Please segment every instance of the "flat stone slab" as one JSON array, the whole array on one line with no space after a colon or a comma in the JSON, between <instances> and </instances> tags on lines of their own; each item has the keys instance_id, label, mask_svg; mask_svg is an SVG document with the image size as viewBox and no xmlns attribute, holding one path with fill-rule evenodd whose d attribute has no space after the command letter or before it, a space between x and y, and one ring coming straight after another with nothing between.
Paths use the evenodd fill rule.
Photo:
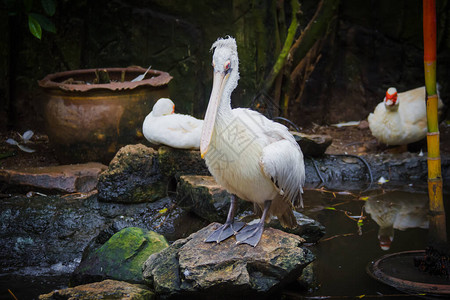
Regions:
<instances>
[{"instance_id":1,"label":"flat stone slab","mask_svg":"<svg viewBox=\"0 0 450 300\"><path fill-rule=\"evenodd\" d=\"M0 181L3 181L10 185L23 186L48 190L53 190L70 193L79 192L85 193L91 191L96 188L99 174L103 171L107 169L107 166L100 163L92 162L91 163L42 167L28 168L13 170L12 169L0 170Z\"/></svg>"},{"instance_id":2,"label":"flat stone slab","mask_svg":"<svg viewBox=\"0 0 450 300\"><path fill-rule=\"evenodd\" d=\"M245 244L237 244L234 236L219 244L203 242L207 236L221 225L213 223L184 239L177 240L172 245L158 253L151 255L144 264L143 275L149 286L158 294L163 297L173 296L194 295L202 298L213 294L215 299L229 299L255 296L261 293L272 293L298 278L306 266L314 260L314 255L306 248L300 247L304 240L300 237L271 228L266 228L259 243L256 247Z\"/></svg>"},{"instance_id":3,"label":"flat stone slab","mask_svg":"<svg viewBox=\"0 0 450 300\"><path fill-rule=\"evenodd\" d=\"M105 280L104 281L82 285L70 288L52 291L51 293L45 294L39 296L39 300L62 299L118 299L141 300L148 300L155 299L154 294L142 285L132 284L123 281Z\"/></svg>"},{"instance_id":4,"label":"flat stone slab","mask_svg":"<svg viewBox=\"0 0 450 300\"><path fill-rule=\"evenodd\" d=\"M303 153L305 156L318 157L324 155L327 148L331 145L332 141L332 137L328 135L310 135L294 131L291 131L291 133L294 137L301 148Z\"/></svg>"}]
</instances>

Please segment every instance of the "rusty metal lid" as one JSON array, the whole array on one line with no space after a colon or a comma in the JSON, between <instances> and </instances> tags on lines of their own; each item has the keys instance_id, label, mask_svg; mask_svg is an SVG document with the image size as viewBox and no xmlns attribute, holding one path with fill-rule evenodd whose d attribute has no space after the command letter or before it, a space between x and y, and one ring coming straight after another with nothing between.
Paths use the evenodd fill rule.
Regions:
<instances>
[{"instance_id":1,"label":"rusty metal lid","mask_svg":"<svg viewBox=\"0 0 450 300\"><path fill-rule=\"evenodd\" d=\"M131 82L131 80L145 73L146 69L139 67L129 67L125 68L108 68L86 69L67 71L50 74L37 82L41 88L53 90L55 89L67 91L84 92L95 90L109 90L113 91L124 90L129 90L144 86L160 87L168 84L172 78L169 73L157 70L150 69L143 80L134 82ZM94 79L96 70L106 70L113 82L104 84L74 83L77 81L82 81L87 82ZM126 79L122 82L120 82L123 71ZM69 80L72 79L73 83Z\"/></svg>"},{"instance_id":2,"label":"rusty metal lid","mask_svg":"<svg viewBox=\"0 0 450 300\"><path fill-rule=\"evenodd\" d=\"M442 295L450 295L450 283L449 279L437 276L433 276L420 271L414 264L414 257L422 257L426 254L424 250L415 250L413 251L407 251L385 255L377 260L370 263L367 267L368 274L377 280L383 283L405 292L415 294Z\"/></svg>"}]
</instances>

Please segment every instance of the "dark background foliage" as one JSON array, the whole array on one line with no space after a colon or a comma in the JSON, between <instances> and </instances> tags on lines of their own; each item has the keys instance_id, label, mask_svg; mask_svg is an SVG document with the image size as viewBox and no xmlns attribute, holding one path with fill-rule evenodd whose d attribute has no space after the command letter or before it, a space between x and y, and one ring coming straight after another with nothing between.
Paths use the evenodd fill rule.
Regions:
<instances>
[{"instance_id":1,"label":"dark background foliage","mask_svg":"<svg viewBox=\"0 0 450 300\"><path fill-rule=\"evenodd\" d=\"M86 68L125 67L133 64L169 72L174 78L170 84L170 94L177 106L177 111L203 117L211 88L211 44L219 37L230 35L236 38L238 45L241 79L232 99L234 106L248 106L260 102L271 102L278 109L274 114L283 114L283 96L289 97L284 115L302 126L364 119L382 99L387 88L395 85L400 92L424 85L423 70L422 1L416 0L389 1L385 0L300 1L300 11L297 15L300 24L295 37L299 38L321 6L335 7L328 19L313 22L325 22L326 30L312 34L316 47L312 51L303 44L305 54L291 60L281 72L278 86L272 86L264 97L259 94L279 54L292 18L290 1L239 0L227 1L207 0L203 1L125 0L72 1L62 0L56 2L56 13L48 18L55 24L56 34L43 31L41 41L30 33L26 14L11 15L3 1L0 13L0 27L3 33L0 37L0 129L42 129L41 94L37 81L49 73ZM447 103L450 53L450 9L448 0L437 1L438 31L438 80L442 87L442 96ZM39 1L33 1L36 11L42 10ZM303 72L291 78L296 66Z\"/></svg>"}]
</instances>

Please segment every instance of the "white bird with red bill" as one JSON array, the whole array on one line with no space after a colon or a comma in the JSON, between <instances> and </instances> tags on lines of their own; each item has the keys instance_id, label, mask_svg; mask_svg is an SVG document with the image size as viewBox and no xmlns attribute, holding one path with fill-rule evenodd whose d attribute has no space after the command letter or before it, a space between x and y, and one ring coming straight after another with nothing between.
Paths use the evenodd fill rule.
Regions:
<instances>
[{"instance_id":1,"label":"white bird with red bill","mask_svg":"<svg viewBox=\"0 0 450 300\"><path fill-rule=\"evenodd\" d=\"M384 99L376 107L373 113L369 114L368 119L369 127L374 137L379 141L387 145L398 146L416 142L426 137L427 131L426 102L426 91L425 86L406 91L401 93L397 93L397 88L391 87L387 90ZM443 109L443 102L439 97L439 109Z\"/></svg>"}]
</instances>

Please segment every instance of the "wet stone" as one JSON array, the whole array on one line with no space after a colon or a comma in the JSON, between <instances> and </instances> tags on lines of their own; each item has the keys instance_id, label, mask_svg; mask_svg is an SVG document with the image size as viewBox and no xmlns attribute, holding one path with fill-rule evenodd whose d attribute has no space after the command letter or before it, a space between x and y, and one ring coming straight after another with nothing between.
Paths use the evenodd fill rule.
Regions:
<instances>
[{"instance_id":1,"label":"wet stone","mask_svg":"<svg viewBox=\"0 0 450 300\"><path fill-rule=\"evenodd\" d=\"M328 135L312 135L304 134L299 132L291 131L292 134L301 148L304 155L307 156L318 157L324 155L327 148L331 145L332 141L332 137Z\"/></svg>"},{"instance_id":2,"label":"wet stone","mask_svg":"<svg viewBox=\"0 0 450 300\"><path fill-rule=\"evenodd\" d=\"M315 243L321 238L325 235L325 228L322 224L315 220L301 213L295 211L293 212L297 222L297 226L293 228L286 228L282 227L282 226L277 218L273 218L269 223L268 226L277 229L290 233L298 235L302 237L308 243ZM256 220L259 222L259 219Z\"/></svg>"},{"instance_id":3,"label":"wet stone","mask_svg":"<svg viewBox=\"0 0 450 300\"><path fill-rule=\"evenodd\" d=\"M119 299L142 300L148 300L155 299L154 293L148 290L144 285L132 284L126 282L111 280L104 280L104 281L83 285L78 286L71 288L56 290L50 293L38 296L40 300L61 299Z\"/></svg>"},{"instance_id":4,"label":"wet stone","mask_svg":"<svg viewBox=\"0 0 450 300\"><path fill-rule=\"evenodd\" d=\"M99 199L104 202L133 203L152 202L166 196L166 184L161 180L163 175L159 172L158 153L153 149L140 144L136 145L129 145L120 149L109 165L108 169L100 174L98 185Z\"/></svg>"},{"instance_id":5,"label":"wet stone","mask_svg":"<svg viewBox=\"0 0 450 300\"><path fill-rule=\"evenodd\" d=\"M179 179L177 187L177 192L176 201L179 206L192 212L202 218L211 222L225 222L230 205L231 194L227 192L224 188L217 183L212 176L182 175ZM249 203L238 198L239 206L239 211L249 207Z\"/></svg>"},{"instance_id":6,"label":"wet stone","mask_svg":"<svg viewBox=\"0 0 450 300\"><path fill-rule=\"evenodd\" d=\"M330 189L330 183L336 182L339 186L343 182L350 184L353 182L370 182L370 177L367 165L370 167L370 171L375 182L381 177L394 181L427 181L427 159L426 154L422 155L407 152L408 153L395 154L361 155L361 156L342 154L326 155L312 159L310 158L305 158L306 180L309 183L321 181L320 176ZM441 154L442 178L450 178L450 156ZM316 165L317 169L313 166Z\"/></svg>"},{"instance_id":7,"label":"wet stone","mask_svg":"<svg viewBox=\"0 0 450 300\"><path fill-rule=\"evenodd\" d=\"M227 299L249 297L267 292L266 296L277 291L287 284L296 280L301 274L303 269L314 260L314 255L306 248L300 247L304 241L301 237L270 228L266 228L258 245L254 247L244 244L237 245L234 236L219 244L203 242L206 237L219 227L218 223L213 223L185 239L178 240L162 251L149 257L143 268L143 276L149 286L162 297L193 295L198 298L206 298L212 294L218 299Z\"/></svg>"},{"instance_id":8,"label":"wet stone","mask_svg":"<svg viewBox=\"0 0 450 300\"><path fill-rule=\"evenodd\" d=\"M210 175L207 167L203 159L201 158L199 150L194 150L176 149L171 147L165 146L161 146L158 150L158 160L161 172L162 175L167 178L178 177L181 175L191 174L200 175Z\"/></svg>"},{"instance_id":9,"label":"wet stone","mask_svg":"<svg viewBox=\"0 0 450 300\"><path fill-rule=\"evenodd\" d=\"M13 170L0 170L0 180L12 186L19 186L28 189L36 188L36 189L71 193L78 192L85 193L93 190L96 188L99 174L103 171L107 169L107 166L99 163L91 162L91 163L42 167L28 168Z\"/></svg>"}]
</instances>

